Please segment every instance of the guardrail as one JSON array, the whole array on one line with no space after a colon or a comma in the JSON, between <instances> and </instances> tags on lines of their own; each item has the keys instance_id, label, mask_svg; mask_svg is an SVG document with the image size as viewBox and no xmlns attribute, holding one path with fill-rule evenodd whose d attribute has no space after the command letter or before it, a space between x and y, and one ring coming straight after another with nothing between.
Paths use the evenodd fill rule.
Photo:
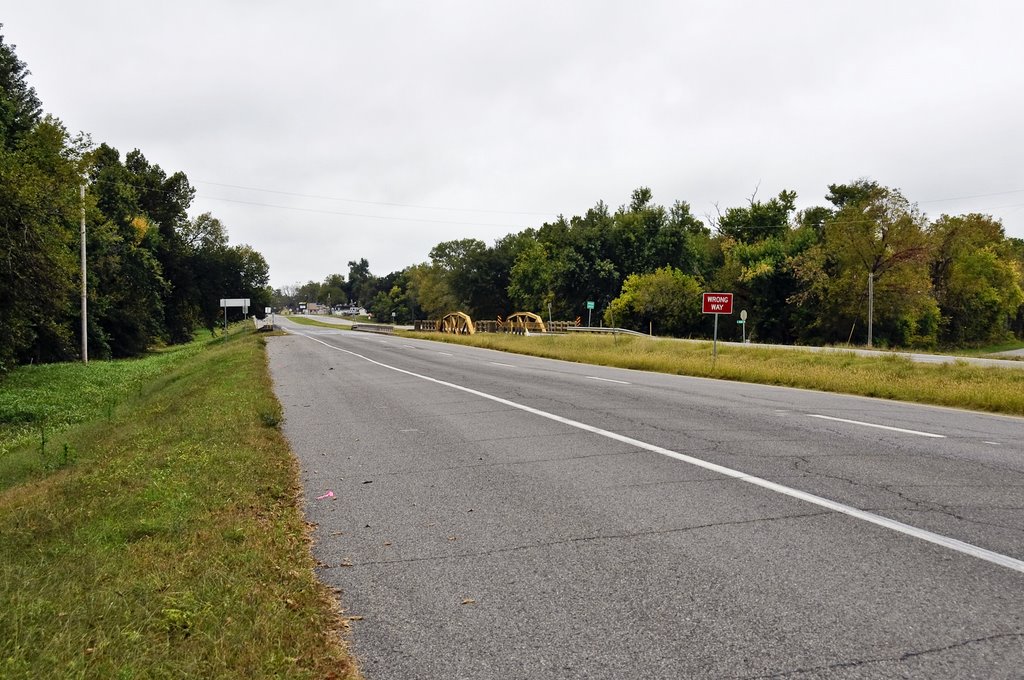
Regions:
<instances>
[{"instance_id":1,"label":"guardrail","mask_svg":"<svg viewBox=\"0 0 1024 680\"><path fill-rule=\"evenodd\" d=\"M384 334L393 334L394 330L394 326L377 324L368 324L362 323L358 324L354 323L351 327L353 331L357 331L370 332Z\"/></svg>"},{"instance_id":2,"label":"guardrail","mask_svg":"<svg viewBox=\"0 0 1024 680\"><path fill-rule=\"evenodd\" d=\"M605 327L568 327L565 331L572 332L608 334L623 334L644 337L650 337L650 335L628 329Z\"/></svg>"}]
</instances>

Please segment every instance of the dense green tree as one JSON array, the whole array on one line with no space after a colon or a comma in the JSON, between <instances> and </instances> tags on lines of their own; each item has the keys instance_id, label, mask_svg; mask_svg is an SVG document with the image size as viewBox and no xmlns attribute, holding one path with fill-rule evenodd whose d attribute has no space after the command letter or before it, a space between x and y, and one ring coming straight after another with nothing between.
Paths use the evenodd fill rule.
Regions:
<instances>
[{"instance_id":1,"label":"dense green tree","mask_svg":"<svg viewBox=\"0 0 1024 680\"><path fill-rule=\"evenodd\" d=\"M632 274L626 278L620 295L613 300L604 312L603 318L606 325L623 327L641 331L652 329L658 334L681 336L697 332L702 321L701 304L702 284L695 278L672 267L664 267L647 274Z\"/></svg>"},{"instance_id":2,"label":"dense green tree","mask_svg":"<svg viewBox=\"0 0 1024 680\"><path fill-rule=\"evenodd\" d=\"M348 294L352 302L361 306L367 306L373 299L377 291L375 278L370 272L368 260L362 257L359 261L348 261L349 272L348 277Z\"/></svg>"},{"instance_id":3,"label":"dense green tree","mask_svg":"<svg viewBox=\"0 0 1024 680\"><path fill-rule=\"evenodd\" d=\"M953 217L944 215L930 226L929 233L932 239L931 276L936 299L942 316L941 339L943 343L954 345L1005 340L1024 300L1021 288L1021 270L1013 256L1012 249L1006 242L1002 225L990 217L978 214Z\"/></svg>"},{"instance_id":4,"label":"dense green tree","mask_svg":"<svg viewBox=\"0 0 1024 680\"><path fill-rule=\"evenodd\" d=\"M42 117L42 105L34 89L27 83L27 77L30 73L25 64L15 55L15 46L6 44L0 33L0 146L10 151L14 150L20 140L32 130ZM0 30L4 26L0 22Z\"/></svg>"},{"instance_id":5,"label":"dense green tree","mask_svg":"<svg viewBox=\"0 0 1024 680\"><path fill-rule=\"evenodd\" d=\"M750 315L747 330L750 337L762 342L791 343L798 337L800 326L808 321L807 310L791 303L793 296L799 293L801 284L794 267L796 259L819 241L814 227L802 227L784 231L755 242L736 241L730 238L723 238L721 242L722 263L715 273L712 287L720 291L733 292L736 296L734 303L736 309L747 309Z\"/></svg>"},{"instance_id":6,"label":"dense green tree","mask_svg":"<svg viewBox=\"0 0 1024 680\"><path fill-rule=\"evenodd\" d=\"M252 298L254 308L261 309L269 299L266 261L248 246L229 246L224 225L207 213L190 221L186 214L194 193L184 173L167 174L136 149L122 160L117 150L105 144L92 149L88 137L71 138L57 119L42 115L40 101L26 80L28 71L0 35L0 319L0 374L18 362L70 359L78 355L80 318L79 222L84 214L86 220L90 354L97 357L138 355L157 341L179 342L190 339L198 322L209 322L219 297L241 295ZM88 192L83 205L79 190L88 179Z\"/></svg>"},{"instance_id":7,"label":"dense green tree","mask_svg":"<svg viewBox=\"0 0 1024 680\"><path fill-rule=\"evenodd\" d=\"M899 192L862 179L851 185L831 185L838 210L825 224L823 241L806 252L795 265L801 284L801 291L792 299L815 310L815 318L803 332L804 339L828 342L863 341L866 337L869 273L874 283L874 336L877 343L901 346L932 346L937 340L939 312L932 294L927 265L929 246L924 216Z\"/></svg>"},{"instance_id":8,"label":"dense green tree","mask_svg":"<svg viewBox=\"0 0 1024 680\"><path fill-rule=\"evenodd\" d=\"M416 318L437 319L452 311L458 311L458 303L450 289L446 274L441 268L434 264L425 262L408 267L405 271L407 286L406 292L408 297L410 310L415 312Z\"/></svg>"},{"instance_id":9,"label":"dense green tree","mask_svg":"<svg viewBox=\"0 0 1024 680\"><path fill-rule=\"evenodd\" d=\"M756 194L749 199L748 206L728 208L718 219L717 230L722 235L740 242L750 243L782 235L790 228L790 217L795 209L796 192L783 190L776 197L764 202L755 200Z\"/></svg>"},{"instance_id":10,"label":"dense green tree","mask_svg":"<svg viewBox=\"0 0 1024 680\"><path fill-rule=\"evenodd\" d=\"M26 131L20 129L20 118L3 134L12 147L0 146L0 320L0 374L19 362L64 360L75 356L77 348L74 301L79 285L77 256L78 223L81 207L79 188L81 184L81 142L75 143L56 119L44 118Z\"/></svg>"}]
</instances>

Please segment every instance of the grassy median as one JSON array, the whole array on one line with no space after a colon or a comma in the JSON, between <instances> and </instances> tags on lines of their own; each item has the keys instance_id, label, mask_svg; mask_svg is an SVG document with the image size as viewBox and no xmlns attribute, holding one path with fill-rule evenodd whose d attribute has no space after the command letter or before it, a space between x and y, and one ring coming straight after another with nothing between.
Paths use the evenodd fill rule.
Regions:
<instances>
[{"instance_id":1,"label":"grassy median","mask_svg":"<svg viewBox=\"0 0 1024 680\"><path fill-rule=\"evenodd\" d=\"M564 335L524 336L491 333L462 336L434 333L408 333L410 337L447 341L530 355L584 363L667 373L810 389L1019 415L1024 415L1024 371L1016 368L983 368L961 363L940 365L916 363L898 356L866 357L844 352L817 352L719 345L717 359L712 360L712 342L680 342L675 340L629 336Z\"/></svg>"},{"instance_id":2,"label":"grassy median","mask_svg":"<svg viewBox=\"0 0 1024 680\"><path fill-rule=\"evenodd\" d=\"M297 466L277 426L282 414L270 387L262 339L249 327L238 327L226 337L198 342L139 360L19 369L0 383L0 437L9 442L0 459L0 678L72 677L111 678L247 677L350 678L357 677L341 641L344 619L336 610L332 593L314 578L306 525L298 503Z\"/></svg>"}]
</instances>

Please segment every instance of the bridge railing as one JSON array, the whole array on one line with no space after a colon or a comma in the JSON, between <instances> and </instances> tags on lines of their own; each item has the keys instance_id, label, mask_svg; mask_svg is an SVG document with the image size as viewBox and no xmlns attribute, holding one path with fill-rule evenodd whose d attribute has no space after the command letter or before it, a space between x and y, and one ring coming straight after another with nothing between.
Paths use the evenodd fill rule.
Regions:
<instances>
[{"instance_id":1,"label":"bridge railing","mask_svg":"<svg viewBox=\"0 0 1024 680\"><path fill-rule=\"evenodd\" d=\"M378 324L354 323L351 328L355 331L370 332L384 334L393 334L395 326Z\"/></svg>"}]
</instances>

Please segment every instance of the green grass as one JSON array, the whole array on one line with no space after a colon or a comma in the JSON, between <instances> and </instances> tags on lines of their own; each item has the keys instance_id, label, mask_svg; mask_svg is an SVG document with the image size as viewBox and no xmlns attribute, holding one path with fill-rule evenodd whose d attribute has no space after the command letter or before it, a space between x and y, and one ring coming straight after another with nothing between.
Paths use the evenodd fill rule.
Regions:
<instances>
[{"instance_id":1,"label":"green grass","mask_svg":"<svg viewBox=\"0 0 1024 680\"><path fill-rule=\"evenodd\" d=\"M22 367L0 380L0 458L28 442L38 440L42 429L49 437L72 425L102 416L109 416L115 406L155 376L200 350L202 343L194 343L154 353L142 359L113 361L93 361L88 364L48 364Z\"/></svg>"},{"instance_id":2,"label":"green grass","mask_svg":"<svg viewBox=\"0 0 1024 680\"><path fill-rule=\"evenodd\" d=\"M288 319L293 322L303 325L329 328L337 330L350 330L349 326L321 321L307 317L301 316L289 316Z\"/></svg>"},{"instance_id":3,"label":"green grass","mask_svg":"<svg viewBox=\"0 0 1024 680\"><path fill-rule=\"evenodd\" d=\"M1016 340L974 348L964 349L957 351L957 354L969 356L983 356L1008 351L1024 349L1024 342Z\"/></svg>"},{"instance_id":4,"label":"green grass","mask_svg":"<svg viewBox=\"0 0 1024 680\"><path fill-rule=\"evenodd\" d=\"M82 405L47 445L60 452L67 443L74 454L57 466L44 465L33 441L10 449L0 461L0 546L0 678L72 677L93 678L267 677L342 678L356 677L339 636L344 625L330 592L314 578L306 525L299 506L296 464L278 428L282 412L271 390L262 339L247 325L234 329L226 339L199 343L136 361L19 369L0 385L0 395L21 405L18 412L53 414L57 403L74 406L86 395L102 395L97 404ZM27 450L39 463L29 470L20 457ZM30 401L20 394L27 387L34 395Z\"/></svg>"},{"instance_id":5,"label":"green grass","mask_svg":"<svg viewBox=\"0 0 1024 680\"><path fill-rule=\"evenodd\" d=\"M712 342L682 342L659 338L561 335L527 337L501 334L482 334L459 336L436 333L401 333L413 337L445 341L562 360L666 373L794 387L1019 415L1024 415L1024 370L968 366L965 362L942 365L916 363L898 356L864 357L845 352L816 352L719 345L717 360L712 361Z\"/></svg>"}]
</instances>

